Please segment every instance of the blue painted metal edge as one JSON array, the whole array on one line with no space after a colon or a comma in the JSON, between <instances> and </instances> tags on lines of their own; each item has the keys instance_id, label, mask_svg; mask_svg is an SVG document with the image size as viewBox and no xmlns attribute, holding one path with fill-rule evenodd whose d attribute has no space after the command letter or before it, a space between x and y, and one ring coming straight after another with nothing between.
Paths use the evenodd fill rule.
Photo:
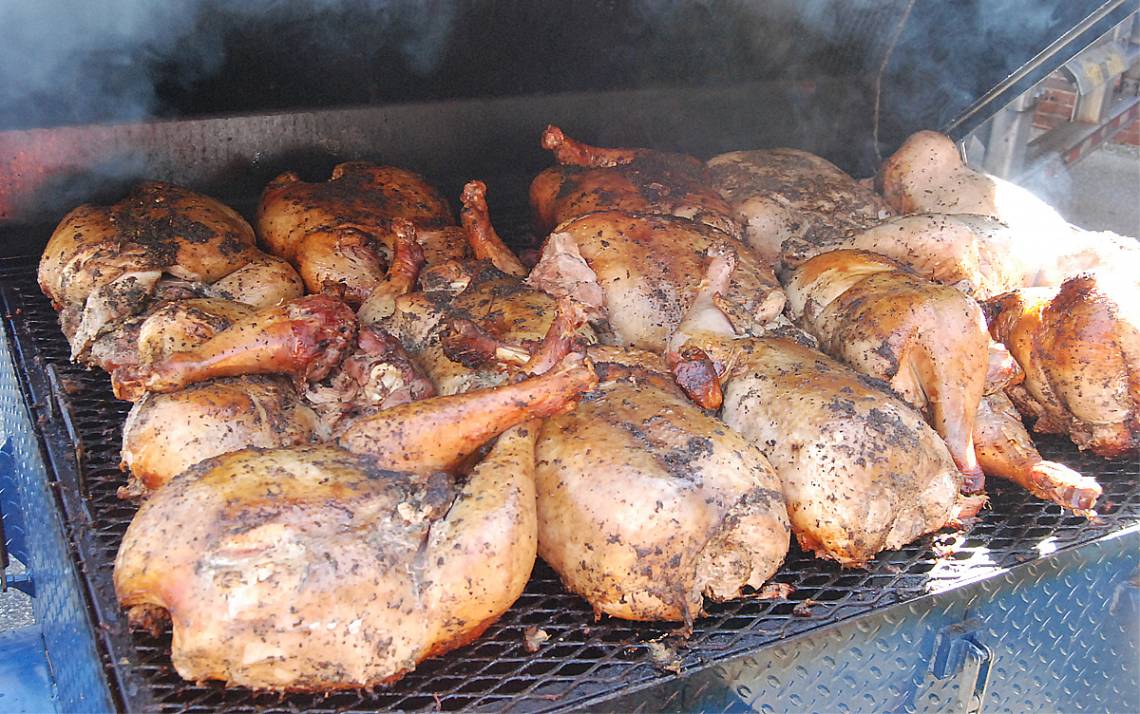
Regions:
<instances>
[{"instance_id":1,"label":"blue painted metal edge","mask_svg":"<svg viewBox=\"0 0 1140 714\"><path fill-rule=\"evenodd\" d=\"M37 595L33 600L33 611L42 633L55 690L55 697L59 711L108 712L116 710L94 636L94 626L84 594L83 586L67 547L68 541L56 499L47 481L44 462L31 416L25 406L7 339L0 339L0 423L3 427L4 449L9 458L0 458L0 468L6 471L5 476L15 487L20 522L24 525L27 564L34 577Z\"/></svg>"},{"instance_id":2,"label":"blue painted metal edge","mask_svg":"<svg viewBox=\"0 0 1140 714\"><path fill-rule=\"evenodd\" d=\"M9 713L21 712L38 713L55 711L56 705L41 629L36 625L0 632L0 650L4 655L0 660L0 712Z\"/></svg>"}]
</instances>

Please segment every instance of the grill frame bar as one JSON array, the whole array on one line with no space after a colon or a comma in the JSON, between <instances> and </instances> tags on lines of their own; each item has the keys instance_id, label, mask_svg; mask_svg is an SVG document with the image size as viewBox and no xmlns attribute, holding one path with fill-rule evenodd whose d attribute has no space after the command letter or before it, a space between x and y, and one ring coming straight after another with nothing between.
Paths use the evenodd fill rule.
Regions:
<instances>
[{"instance_id":1,"label":"grill frame bar","mask_svg":"<svg viewBox=\"0 0 1140 714\"><path fill-rule=\"evenodd\" d=\"M379 708L486 708L539 711L601 706L608 700L657 689L671 677L650 661L648 643L678 644L672 625L605 620L595 624L587 604L562 590L555 574L541 562L519 602L477 642L425 664L391 687L374 692L348 692L329 695L278 695L181 683L169 665L169 634L156 638L130 631L116 603L110 579L113 552L134 508L115 499L113 487L126 481L115 469L121 421L129 405L112 401L106 376L66 362L66 344L55 323L55 315L34 284L35 256L0 260L0 286L7 311L6 330L28 404L40 404L35 434L44 448L47 477L55 486L105 672L119 709L155 711L242 711L281 706L317 711L364 711ZM775 580L798 587L789 599L774 601L745 600L713 605L679 653L684 678L739 656L754 655L789 638L822 632L854 619L873 619L894 605L928 600L934 608L943 594L1006 572L1015 565L1047 557L1033 549L1044 539L1056 539L1050 547L1061 552L1085 546L1140 523L1140 490L1127 462L1108 462L1077 451L1063 439L1045 438L1040 444L1045 455L1097 473L1118 472L1103 482L1107 495L1118 504L1099 527L1038 501L1010 485L990 479L995 510L986 512L970 534L953 538L958 550L944 558L933 557L929 537L891 554L879 556L866 571L847 571L794 550ZM531 243L525 209L496 214L500 234L517 246ZM522 639L527 626L543 627L552 636L536 654L526 653ZM816 602L803 618L793 611L808 598Z\"/></svg>"}]
</instances>

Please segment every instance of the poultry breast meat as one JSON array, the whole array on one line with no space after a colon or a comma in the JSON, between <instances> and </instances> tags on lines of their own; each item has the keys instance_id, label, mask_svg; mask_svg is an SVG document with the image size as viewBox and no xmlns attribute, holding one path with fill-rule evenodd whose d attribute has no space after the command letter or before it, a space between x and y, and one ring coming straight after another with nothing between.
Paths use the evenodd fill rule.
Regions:
<instances>
[{"instance_id":1,"label":"poultry breast meat","mask_svg":"<svg viewBox=\"0 0 1140 714\"><path fill-rule=\"evenodd\" d=\"M147 394L134 404L123 426L121 467L130 471L130 483L121 495L138 496L147 495L196 463L211 457L249 447L273 448L306 444L323 436L316 413L300 399L295 388L282 378L244 376L201 382L169 394Z\"/></svg>"},{"instance_id":2,"label":"poultry breast meat","mask_svg":"<svg viewBox=\"0 0 1140 714\"><path fill-rule=\"evenodd\" d=\"M720 408L724 423L759 447L778 473L793 533L804 549L847 566L863 565L882 550L894 549L947 525L966 505L958 499L962 479L944 442L913 409L891 394L887 385L857 373L810 348L784 337L738 338L729 319L712 299L727 286L736 258L731 246L720 244L713 249L696 299L670 342L669 362L681 388L702 407Z\"/></svg>"},{"instance_id":3,"label":"poultry breast meat","mask_svg":"<svg viewBox=\"0 0 1140 714\"><path fill-rule=\"evenodd\" d=\"M932 281L953 286L979 300L1028 285L1039 278L1032 247L1018 240L1019 235L993 218L966 214L916 214L891 219L876 226L837 237L823 245L796 238L785 242L780 261L783 270L795 269L814 256L837 250L861 250L885 256L911 269L914 273Z\"/></svg>"},{"instance_id":4,"label":"poultry breast meat","mask_svg":"<svg viewBox=\"0 0 1140 714\"><path fill-rule=\"evenodd\" d=\"M957 147L949 137L933 131L920 131L909 137L895 153L884 162L877 177L877 183L888 203L899 213L975 214L995 218L1015 232L1019 248L1017 258L1037 268L1039 273L1025 286L1042 285L1055 286L1071 274L1104 266L1108 268L1125 260L1140 265L1140 249L1135 240L1114 234L1084 231L1070 224L1054 209L1027 189L999 178L972 170L963 161Z\"/></svg>"},{"instance_id":5,"label":"poultry breast meat","mask_svg":"<svg viewBox=\"0 0 1140 714\"><path fill-rule=\"evenodd\" d=\"M537 447L539 555L558 572L567 588L585 597L596 612L633 620L691 621L703 613L703 597L719 602L740 596L747 585L757 589L775 573L786 555L789 542L787 519L777 477L758 449L688 402L672 382L661 358L647 353L602 347L591 348L602 382L572 413L545 420Z\"/></svg>"},{"instance_id":6,"label":"poultry breast meat","mask_svg":"<svg viewBox=\"0 0 1140 714\"><path fill-rule=\"evenodd\" d=\"M113 576L117 595L135 624L157 626L167 612L173 624L172 659L179 674L190 681L212 679L260 689L313 690L368 687L394 681L424 659L474 640L518 598L532 570L536 550L534 451L540 418L572 409L579 394L598 383L593 371L580 355L571 355L545 375L501 388L411 403L357 421L353 432L335 446L238 451L205 461L176 477L141 507L124 536ZM463 468L487 441L501 434L484 456L470 469ZM443 470L467 471L462 484Z\"/></svg>"},{"instance_id":7,"label":"poultry breast meat","mask_svg":"<svg viewBox=\"0 0 1140 714\"><path fill-rule=\"evenodd\" d=\"M1140 444L1140 288L1135 271L1099 271L1074 275L1057 288L1029 288L998 296L986 304L992 337L1004 343L1025 372L1025 381L1006 390L1021 413L1034 420L1035 431L1067 434L1079 447L1109 458L1135 452Z\"/></svg>"},{"instance_id":8,"label":"poultry breast meat","mask_svg":"<svg viewBox=\"0 0 1140 714\"><path fill-rule=\"evenodd\" d=\"M815 351L786 338L746 338L734 343L735 353L730 371L724 377L723 418L726 424L760 447L779 474L793 532L803 549L850 566L863 565L881 551L897 549L923 535L944 528L956 515L962 479L945 444L914 410L875 383Z\"/></svg>"},{"instance_id":9,"label":"poultry breast meat","mask_svg":"<svg viewBox=\"0 0 1140 714\"><path fill-rule=\"evenodd\" d=\"M150 181L137 186L125 199L111 206L82 205L66 215L54 231L40 261L38 277L41 288L60 315L61 327L71 346L73 359L85 359L93 342L104 329L145 310L164 276L205 286L235 276L219 288L236 299L265 305L300 296L300 283L291 269L256 249L253 230L235 211L215 200L174 185Z\"/></svg>"},{"instance_id":10,"label":"poultry breast meat","mask_svg":"<svg viewBox=\"0 0 1140 714\"><path fill-rule=\"evenodd\" d=\"M957 466L967 478L963 486L969 493L982 490L984 483L972 443L975 416L984 391L990 341L982 311L974 301L956 289L931 283L910 273L890 259L867 252L846 250L822 254L809 260L794 272L786 286L789 310L793 320L820 340L821 349L871 376L884 380L907 402L927 414L930 423L946 442Z\"/></svg>"},{"instance_id":11,"label":"poultry breast meat","mask_svg":"<svg viewBox=\"0 0 1140 714\"><path fill-rule=\"evenodd\" d=\"M593 319L605 319L613 333L610 342L656 352L663 352L669 335L674 332L697 289L703 269L703 257L707 248L726 237L715 229L678 218L659 216L638 216L615 211L593 213L562 224L546 239L539 262L533 269L527 282L555 296L572 296L587 307ZM786 299L771 269L740 243L740 248L737 268L726 291L718 298L742 331L760 331L779 318Z\"/></svg>"},{"instance_id":12,"label":"poultry breast meat","mask_svg":"<svg viewBox=\"0 0 1140 714\"><path fill-rule=\"evenodd\" d=\"M344 285L346 301L358 306L385 277L386 265L392 261L396 248L397 226L408 221L415 229L416 238L428 263L461 258L466 255L466 244L443 196L421 176L402 168L358 162L337 164L327 182L307 183L292 171L275 178L264 190L257 214L258 234L273 253L296 264L310 292L319 292L328 284Z\"/></svg>"},{"instance_id":13,"label":"poultry breast meat","mask_svg":"<svg viewBox=\"0 0 1140 714\"><path fill-rule=\"evenodd\" d=\"M873 190L860 184L829 161L806 151L778 147L774 149L730 152L712 158L707 163L714 186L731 206L737 221L743 228L744 240L767 262L774 265L781 258L785 241L794 240L822 248L851 232L874 226L891 215L891 211Z\"/></svg>"},{"instance_id":14,"label":"poultry breast meat","mask_svg":"<svg viewBox=\"0 0 1140 714\"><path fill-rule=\"evenodd\" d=\"M542 147L552 151L559 165L545 170L534 179L530 188L530 200L537 232L543 236L561 223L597 211L622 211L630 213L681 217L716 229L735 238L740 238L740 231L729 205L711 186L710 177L701 161L691 156L641 149L605 148L590 146L566 137L558 127L548 126L542 135Z\"/></svg>"}]
</instances>

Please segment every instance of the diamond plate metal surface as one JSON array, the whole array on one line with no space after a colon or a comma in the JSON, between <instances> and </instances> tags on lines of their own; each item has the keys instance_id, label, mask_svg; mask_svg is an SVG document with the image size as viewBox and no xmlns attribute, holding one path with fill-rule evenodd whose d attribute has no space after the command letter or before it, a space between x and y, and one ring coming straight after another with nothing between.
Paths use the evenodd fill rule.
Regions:
<instances>
[{"instance_id":1,"label":"diamond plate metal surface","mask_svg":"<svg viewBox=\"0 0 1140 714\"><path fill-rule=\"evenodd\" d=\"M1138 711L1140 693L1140 525L1094 543L1022 565L960 589L907 603L822 631L787 640L754 655L735 658L693 675L606 702L604 709L639 711L801 711L844 712L866 711L959 712L960 688L971 685L961 675L939 681L930 671L939 633L955 623L978 621L977 639L994 652L991 678L985 706L986 711Z\"/></svg>"},{"instance_id":2,"label":"diamond plate metal surface","mask_svg":"<svg viewBox=\"0 0 1140 714\"><path fill-rule=\"evenodd\" d=\"M6 498L6 507L13 500L23 529L23 555L35 578L36 596L33 600L33 611L42 631L55 686L56 701L61 711L112 711L112 700L93 635L93 628L82 583L76 574L73 556L67 549L68 541L55 498L44 476L46 472L24 396L19 383L7 340L0 340L0 417L4 438L0 467L5 471L4 478L14 488L16 499Z\"/></svg>"}]
</instances>

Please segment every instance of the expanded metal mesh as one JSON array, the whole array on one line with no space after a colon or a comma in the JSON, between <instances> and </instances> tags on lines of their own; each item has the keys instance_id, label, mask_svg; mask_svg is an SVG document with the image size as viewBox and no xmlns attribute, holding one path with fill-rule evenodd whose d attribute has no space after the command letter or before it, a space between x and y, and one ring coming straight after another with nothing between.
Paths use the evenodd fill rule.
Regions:
<instances>
[{"instance_id":1,"label":"expanded metal mesh","mask_svg":"<svg viewBox=\"0 0 1140 714\"><path fill-rule=\"evenodd\" d=\"M540 560L522 597L484 636L469 646L427 662L395 684L377 691L281 695L181 681L170 664L170 632L158 638L128 628L115 602L111 580L115 551L136 508L115 495L126 479L118 466L122 422L130 405L113 400L106 375L68 363L68 350L54 313L34 282L36 257L0 261L0 282L7 308L7 326L30 405L38 424L67 523L74 557L86 583L107 673L124 708L165 712L264 711L368 711L382 708L455 710L467 708L530 711L583 707L675 675L665 669L679 663L682 674L778 641L897 603L936 594L978 577L1099 538L1140 521L1140 491L1135 460L1108 461L1078 451L1063 438L1039 438L1042 454L1101 480L1107 505L1099 523L1091 523L996 479L989 479L991 504L969 532L928 537L895 552L882 554L864 569L846 570L793 549L775 580L795 587L790 597L771 600L748 598L711 606L687 639L678 638L674 625L604 619L596 622L587 603L563 589L556 574ZM534 626L550 636L533 653L526 650L525 632ZM522 235L522 220L498 226L504 234ZM678 656L662 658L655 641Z\"/></svg>"}]
</instances>

